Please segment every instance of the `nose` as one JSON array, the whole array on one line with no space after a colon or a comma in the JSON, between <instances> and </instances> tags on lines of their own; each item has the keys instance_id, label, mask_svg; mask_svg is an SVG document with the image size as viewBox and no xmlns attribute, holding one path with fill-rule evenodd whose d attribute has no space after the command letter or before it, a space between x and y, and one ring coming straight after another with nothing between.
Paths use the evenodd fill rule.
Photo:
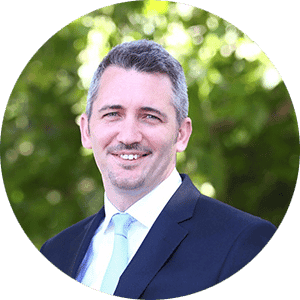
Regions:
<instances>
[{"instance_id":1,"label":"nose","mask_svg":"<svg viewBox=\"0 0 300 300\"><path fill-rule=\"evenodd\" d=\"M126 118L120 125L119 132L117 136L118 142L128 145L136 143L140 143L142 139L142 135L137 121L132 118Z\"/></svg>"}]
</instances>

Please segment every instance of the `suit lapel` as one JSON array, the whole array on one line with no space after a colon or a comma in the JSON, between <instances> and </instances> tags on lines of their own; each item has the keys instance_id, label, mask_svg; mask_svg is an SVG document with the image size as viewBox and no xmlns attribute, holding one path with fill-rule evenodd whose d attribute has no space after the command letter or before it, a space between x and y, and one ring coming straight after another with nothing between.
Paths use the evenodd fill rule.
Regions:
<instances>
[{"instance_id":1,"label":"suit lapel","mask_svg":"<svg viewBox=\"0 0 300 300\"><path fill-rule=\"evenodd\" d=\"M93 238L95 232L103 220L105 216L104 208L102 207L100 211L96 214L94 216L88 224L86 224L82 232L78 237L74 239L70 248L73 249L77 249L77 251L73 253L73 260L72 258L73 263L70 266L66 273L73 278L75 278L77 274L77 271L86 253L92 238Z\"/></svg>"},{"instance_id":2,"label":"suit lapel","mask_svg":"<svg viewBox=\"0 0 300 300\"><path fill-rule=\"evenodd\" d=\"M170 200L155 222L135 255L120 278L119 283L114 294L121 297L138 299L144 291L152 279L162 267L181 242L187 236L188 231L179 224L179 223L192 217L197 197L199 194L188 177L183 177L183 183Z\"/></svg>"}]
</instances>

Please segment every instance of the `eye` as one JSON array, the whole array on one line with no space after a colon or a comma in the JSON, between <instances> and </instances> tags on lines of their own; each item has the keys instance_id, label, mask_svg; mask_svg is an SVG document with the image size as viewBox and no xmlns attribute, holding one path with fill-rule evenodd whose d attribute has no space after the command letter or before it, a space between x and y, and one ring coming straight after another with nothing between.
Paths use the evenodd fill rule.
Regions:
<instances>
[{"instance_id":1,"label":"eye","mask_svg":"<svg viewBox=\"0 0 300 300\"><path fill-rule=\"evenodd\" d=\"M145 115L145 119L152 121L157 121L162 122L162 120L158 117L154 115L150 114L146 114L148 115Z\"/></svg>"},{"instance_id":2,"label":"eye","mask_svg":"<svg viewBox=\"0 0 300 300\"><path fill-rule=\"evenodd\" d=\"M104 113L103 118L108 117L117 117L119 115L118 112L110 112L105 114Z\"/></svg>"}]
</instances>

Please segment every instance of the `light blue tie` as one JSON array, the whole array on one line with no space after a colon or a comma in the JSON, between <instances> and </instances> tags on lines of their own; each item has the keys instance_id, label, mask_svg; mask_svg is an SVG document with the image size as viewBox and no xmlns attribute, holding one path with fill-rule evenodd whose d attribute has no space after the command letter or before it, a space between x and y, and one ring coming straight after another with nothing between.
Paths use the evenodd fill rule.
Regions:
<instances>
[{"instance_id":1,"label":"light blue tie","mask_svg":"<svg viewBox=\"0 0 300 300\"><path fill-rule=\"evenodd\" d=\"M127 234L131 223L136 220L128 214L118 214L113 215L112 220L114 224L114 245L112 255L105 274L101 286L100 291L113 295L114 292L118 283L119 278L125 269L128 263L128 245Z\"/></svg>"}]
</instances>

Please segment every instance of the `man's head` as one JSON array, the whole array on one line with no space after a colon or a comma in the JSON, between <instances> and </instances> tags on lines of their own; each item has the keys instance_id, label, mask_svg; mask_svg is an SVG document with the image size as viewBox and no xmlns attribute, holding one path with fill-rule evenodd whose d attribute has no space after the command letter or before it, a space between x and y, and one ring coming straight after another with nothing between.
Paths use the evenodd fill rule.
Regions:
<instances>
[{"instance_id":1,"label":"man's head","mask_svg":"<svg viewBox=\"0 0 300 300\"><path fill-rule=\"evenodd\" d=\"M188 116L188 108L189 104L188 100L187 89L184 72L179 62L175 59L160 45L152 41L146 40L140 40L132 42L124 43L114 47L102 61L98 67L92 79L87 99L86 113L89 119L91 118L93 103L97 97L98 90L101 82L101 78L106 68L112 65L118 66L127 70L133 69L139 72L154 73L166 74L171 81L173 94L172 97L172 102L175 108L178 125L180 126L182 120Z\"/></svg>"},{"instance_id":2,"label":"man's head","mask_svg":"<svg viewBox=\"0 0 300 300\"><path fill-rule=\"evenodd\" d=\"M155 66L159 64L159 60L153 54L148 57L143 53L144 60L148 60L146 65L151 66L151 60L155 61L153 65L153 72L147 72L135 67L125 67L119 64L112 64L109 59L105 64L106 59L100 64L106 68L98 68L102 80L93 81L92 104L88 109L88 113L82 114L80 126L83 146L93 150L97 165L101 173L106 192L110 199L112 194L130 194L130 199L139 198L148 193L169 176L176 164L176 153L185 150L192 130L190 118L181 115L180 124L178 118L179 113L174 104L174 85L169 73L158 72ZM137 62L132 53L128 62ZM153 42L140 42L148 44ZM168 58L174 63L174 59Z\"/></svg>"}]
</instances>

